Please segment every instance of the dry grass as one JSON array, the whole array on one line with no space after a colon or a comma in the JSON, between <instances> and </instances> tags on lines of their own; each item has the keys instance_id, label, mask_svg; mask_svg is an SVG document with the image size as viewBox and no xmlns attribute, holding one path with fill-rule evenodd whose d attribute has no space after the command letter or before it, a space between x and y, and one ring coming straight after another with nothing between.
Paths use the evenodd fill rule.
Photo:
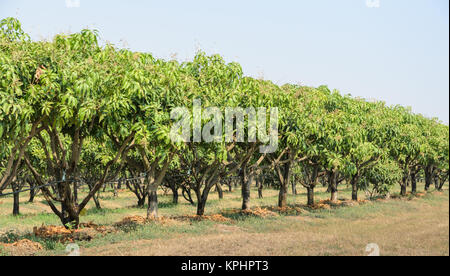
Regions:
<instances>
[{"instance_id":1,"label":"dry grass","mask_svg":"<svg viewBox=\"0 0 450 276\"><path fill-rule=\"evenodd\" d=\"M255 255L259 256L280 255L351 255L360 256L366 254L365 249L367 244L374 243L379 244L382 255L449 255L449 201L437 205L433 205L418 201L410 202L406 201L402 204L410 204L411 211L403 210L392 215L380 213L371 215L371 218L352 220L341 218L316 219L297 217L284 218L283 222L270 220L265 221L267 227L274 227L276 230L263 233L248 232L236 226L230 226L216 225L213 233L197 236L184 235L169 239L140 240L121 242L83 250L83 255L207 255Z\"/></svg>"}]
</instances>

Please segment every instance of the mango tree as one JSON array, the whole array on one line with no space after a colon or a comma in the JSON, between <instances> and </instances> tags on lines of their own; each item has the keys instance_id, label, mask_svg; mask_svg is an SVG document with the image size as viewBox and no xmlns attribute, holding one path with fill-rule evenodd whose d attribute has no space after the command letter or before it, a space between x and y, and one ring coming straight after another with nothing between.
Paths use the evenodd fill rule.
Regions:
<instances>
[{"instance_id":1,"label":"mango tree","mask_svg":"<svg viewBox=\"0 0 450 276\"><path fill-rule=\"evenodd\" d=\"M43 60L39 53L43 52L46 46L40 43L32 43L29 38L21 28L20 22L12 18L8 18L0 21L0 142L0 154L4 156L2 169L0 176L0 194L12 181L15 177L22 162L26 150L33 137L43 130L42 122L47 117L39 107L44 106L47 102L49 98L45 95L37 95L35 87L40 81L41 64Z\"/></svg>"}]
</instances>

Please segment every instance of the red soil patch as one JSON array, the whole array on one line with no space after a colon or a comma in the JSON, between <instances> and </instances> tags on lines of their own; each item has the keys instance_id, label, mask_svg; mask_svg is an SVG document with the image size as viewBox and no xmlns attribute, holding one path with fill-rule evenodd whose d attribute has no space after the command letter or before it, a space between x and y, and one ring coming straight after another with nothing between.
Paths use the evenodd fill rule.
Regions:
<instances>
[{"instance_id":1,"label":"red soil patch","mask_svg":"<svg viewBox=\"0 0 450 276\"><path fill-rule=\"evenodd\" d=\"M62 226L48 226L34 227L33 232L36 237L44 238L47 239L54 238L58 239L62 243L78 241L90 241L98 235L102 235L115 232L115 229L107 226L100 226L90 222L89 223L81 223L79 229L73 230L69 230Z\"/></svg>"},{"instance_id":2,"label":"red soil patch","mask_svg":"<svg viewBox=\"0 0 450 276\"><path fill-rule=\"evenodd\" d=\"M9 252L14 255L21 255L19 256L26 255L33 255L39 251L43 250L43 246L39 243L31 241L27 239L24 239L11 244L8 244L0 243L0 246L3 247Z\"/></svg>"}]
</instances>

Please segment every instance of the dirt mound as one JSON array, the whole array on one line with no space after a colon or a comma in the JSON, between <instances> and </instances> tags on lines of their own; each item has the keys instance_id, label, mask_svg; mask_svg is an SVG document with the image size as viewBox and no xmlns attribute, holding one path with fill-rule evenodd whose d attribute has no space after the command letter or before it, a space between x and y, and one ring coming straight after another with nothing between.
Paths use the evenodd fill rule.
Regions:
<instances>
[{"instance_id":1,"label":"dirt mound","mask_svg":"<svg viewBox=\"0 0 450 276\"><path fill-rule=\"evenodd\" d=\"M58 237L56 238L68 237L72 235L72 231L69 230L62 226L44 226L44 225L40 227L34 227L33 229L33 233L36 237L48 239Z\"/></svg>"},{"instance_id":2,"label":"dirt mound","mask_svg":"<svg viewBox=\"0 0 450 276\"><path fill-rule=\"evenodd\" d=\"M93 223L94 222L90 222L88 223L84 223L80 224L80 229L92 229L101 234L105 234L112 233L116 231L114 227L98 225Z\"/></svg>"},{"instance_id":3,"label":"dirt mound","mask_svg":"<svg viewBox=\"0 0 450 276\"><path fill-rule=\"evenodd\" d=\"M265 208L258 207L246 210L237 209L224 212L224 214L228 216L232 215L236 215L251 216L264 218L278 216L278 213L275 212L266 208Z\"/></svg>"},{"instance_id":4,"label":"dirt mound","mask_svg":"<svg viewBox=\"0 0 450 276\"><path fill-rule=\"evenodd\" d=\"M79 229L73 230L69 230L62 226L49 226L33 227L33 234L37 237L48 239L56 239L63 243L69 242L80 241L89 241L93 239L100 234L102 235L115 232L114 228L106 226L100 226L90 222L88 223L81 223Z\"/></svg>"},{"instance_id":5,"label":"dirt mound","mask_svg":"<svg viewBox=\"0 0 450 276\"><path fill-rule=\"evenodd\" d=\"M0 246L5 248L7 251L13 255L18 255L22 256L29 255L33 255L39 251L43 250L43 246L39 243L31 241L27 239L24 239L11 244L8 244L0 243Z\"/></svg>"},{"instance_id":6,"label":"dirt mound","mask_svg":"<svg viewBox=\"0 0 450 276\"><path fill-rule=\"evenodd\" d=\"M216 214L212 215L206 215L202 216L192 215L187 215L179 217L178 217L175 219L194 221L204 221L223 222L229 222L232 220L228 218L227 218L220 214Z\"/></svg>"},{"instance_id":7,"label":"dirt mound","mask_svg":"<svg viewBox=\"0 0 450 276\"><path fill-rule=\"evenodd\" d=\"M278 216L278 214L266 208L262 208L258 207L256 208L255 208L247 210L240 210L240 213L246 215L264 218L267 217L271 217Z\"/></svg>"},{"instance_id":8,"label":"dirt mound","mask_svg":"<svg viewBox=\"0 0 450 276\"><path fill-rule=\"evenodd\" d=\"M267 217L272 217L277 216L279 215L272 210L265 208L260 208L258 207L253 209L242 211L243 213L247 213L251 215L264 218Z\"/></svg>"},{"instance_id":9,"label":"dirt mound","mask_svg":"<svg viewBox=\"0 0 450 276\"><path fill-rule=\"evenodd\" d=\"M268 209L274 212L284 215L300 215L303 211L301 208L293 206L287 206L282 208L278 207L269 207Z\"/></svg>"},{"instance_id":10,"label":"dirt mound","mask_svg":"<svg viewBox=\"0 0 450 276\"><path fill-rule=\"evenodd\" d=\"M350 200L339 200L335 202L333 202L329 200L321 200L313 206L309 208L316 210L324 209L327 210L334 208L343 207L350 207L357 206L365 204L369 202L368 200L360 200L356 201Z\"/></svg>"},{"instance_id":11,"label":"dirt mound","mask_svg":"<svg viewBox=\"0 0 450 276\"><path fill-rule=\"evenodd\" d=\"M121 227L133 225L144 225L148 223L154 223L164 225L171 225L178 224L184 221L205 221L224 222L228 222L232 220L226 218L219 214L214 215L200 216L192 215L188 215L173 217L161 217L149 219L139 216L132 216L126 217L119 222L114 224L115 227Z\"/></svg>"},{"instance_id":12,"label":"dirt mound","mask_svg":"<svg viewBox=\"0 0 450 276\"><path fill-rule=\"evenodd\" d=\"M137 216L129 216L127 217L126 217L119 222L114 224L115 227L120 227L130 225L143 225L147 223L147 219L143 218L145 217Z\"/></svg>"}]
</instances>

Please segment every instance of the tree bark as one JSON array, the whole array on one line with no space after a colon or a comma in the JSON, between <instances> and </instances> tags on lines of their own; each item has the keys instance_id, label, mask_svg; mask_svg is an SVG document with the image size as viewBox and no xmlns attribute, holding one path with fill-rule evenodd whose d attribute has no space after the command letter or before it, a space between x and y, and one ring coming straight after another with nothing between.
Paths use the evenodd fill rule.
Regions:
<instances>
[{"instance_id":1,"label":"tree bark","mask_svg":"<svg viewBox=\"0 0 450 276\"><path fill-rule=\"evenodd\" d=\"M438 190L439 190L440 185L439 180L439 178L437 174L435 174L434 179L435 189Z\"/></svg>"},{"instance_id":2,"label":"tree bark","mask_svg":"<svg viewBox=\"0 0 450 276\"><path fill-rule=\"evenodd\" d=\"M407 189L406 182L405 184L401 186L401 196L405 197L407 194Z\"/></svg>"},{"instance_id":3,"label":"tree bark","mask_svg":"<svg viewBox=\"0 0 450 276\"><path fill-rule=\"evenodd\" d=\"M408 177L406 176L404 176L402 180L401 187L401 196L405 197L407 194L407 187Z\"/></svg>"},{"instance_id":4,"label":"tree bark","mask_svg":"<svg viewBox=\"0 0 450 276\"><path fill-rule=\"evenodd\" d=\"M446 182L449 177L449 172L445 173L447 174L441 175L440 180L440 184L438 190L438 191L442 191L443 187L444 186Z\"/></svg>"},{"instance_id":5,"label":"tree bark","mask_svg":"<svg viewBox=\"0 0 450 276\"><path fill-rule=\"evenodd\" d=\"M158 218L158 203L157 190L152 190L149 192L148 199L148 204L149 202L147 213L147 218L149 219L153 219Z\"/></svg>"},{"instance_id":6,"label":"tree bark","mask_svg":"<svg viewBox=\"0 0 450 276\"><path fill-rule=\"evenodd\" d=\"M13 204L13 216L17 216L20 215L20 209L19 211L20 201L20 193L19 195L18 190L16 191L14 191L14 188L13 191L16 192L13 196L14 201Z\"/></svg>"},{"instance_id":7,"label":"tree bark","mask_svg":"<svg viewBox=\"0 0 450 276\"><path fill-rule=\"evenodd\" d=\"M297 195L298 194L297 191L297 184L295 176L294 175L292 182L292 193L293 195Z\"/></svg>"},{"instance_id":8,"label":"tree bark","mask_svg":"<svg viewBox=\"0 0 450 276\"><path fill-rule=\"evenodd\" d=\"M118 195L118 189L117 188L118 184L114 183L112 184L113 186L113 197L117 197Z\"/></svg>"},{"instance_id":9,"label":"tree bark","mask_svg":"<svg viewBox=\"0 0 450 276\"><path fill-rule=\"evenodd\" d=\"M31 182L29 182L30 186L29 201L27 202L32 203L34 202L34 200L36 193L34 186L35 185Z\"/></svg>"},{"instance_id":10,"label":"tree bark","mask_svg":"<svg viewBox=\"0 0 450 276\"><path fill-rule=\"evenodd\" d=\"M281 208L285 208L287 205L287 200L288 186L291 174L291 162L287 162L289 163L284 164L284 169L280 178L280 190L279 194L278 207ZM281 172L278 169L279 173Z\"/></svg>"},{"instance_id":11,"label":"tree bark","mask_svg":"<svg viewBox=\"0 0 450 276\"><path fill-rule=\"evenodd\" d=\"M74 201L77 202L78 200L78 184L79 183L75 182L74 181L73 186L74 192L73 190L74 197Z\"/></svg>"},{"instance_id":12,"label":"tree bark","mask_svg":"<svg viewBox=\"0 0 450 276\"><path fill-rule=\"evenodd\" d=\"M314 197L314 187L308 187L307 190L307 205L311 207L314 206L315 202Z\"/></svg>"},{"instance_id":13,"label":"tree bark","mask_svg":"<svg viewBox=\"0 0 450 276\"><path fill-rule=\"evenodd\" d=\"M218 196L220 200L224 198L224 195L222 187L218 182L216 185L216 189L218 193Z\"/></svg>"},{"instance_id":14,"label":"tree bark","mask_svg":"<svg viewBox=\"0 0 450 276\"><path fill-rule=\"evenodd\" d=\"M173 188L172 190L173 198L172 202L175 204L178 204L178 200L179 196L178 190L177 188Z\"/></svg>"},{"instance_id":15,"label":"tree bark","mask_svg":"<svg viewBox=\"0 0 450 276\"><path fill-rule=\"evenodd\" d=\"M62 195L61 210L61 214L60 219L64 226L69 229L78 229L79 223L79 214L77 205L74 199L73 194L70 188L71 182L64 182L57 185L58 190L60 195Z\"/></svg>"},{"instance_id":16,"label":"tree bark","mask_svg":"<svg viewBox=\"0 0 450 276\"><path fill-rule=\"evenodd\" d=\"M416 194L417 192L417 182L416 173L414 172L412 172L410 176L411 178L411 190L412 194Z\"/></svg>"},{"instance_id":17,"label":"tree bark","mask_svg":"<svg viewBox=\"0 0 450 276\"><path fill-rule=\"evenodd\" d=\"M356 175L351 178L352 193L352 200L354 201L358 201L358 185L359 177L360 176Z\"/></svg>"},{"instance_id":18,"label":"tree bark","mask_svg":"<svg viewBox=\"0 0 450 276\"><path fill-rule=\"evenodd\" d=\"M334 203L338 201L338 196L337 179L337 172L334 172L334 171L329 174L329 187L331 195L330 201Z\"/></svg>"},{"instance_id":19,"label":"tree bark","mask_svg":"<svg viewBox=\"0 0 450 276\"><path fill-rule=\"evenodd\" d=\"M258 178L258 195L259 199L262 199L263 197L264 179L264 176L262 175L261 174Z\"/></svg>"},{"instance_id":20,"label":"tree bark","mask_svg":"<svg viewBox=\"0 0 450 276\"><path fill-rule=\"evenodd\" d=\"M203 216L205 212L205 208L206 202L205 203L203 199L199 199L201 200L198 200L197 207L197 215L199 216Z\"/></svg>"},{"instance_id":21,"label":"tree bark","mask_svg":"<svg viewBox=\"0 0 450 276\"><path fill-rule=\"evenodd\" d=\"M139 208L143 208L145 206L145 202L146 200L145 196L141 198L138 198L138 200L137 207Z\"/></svg>"},{"instance_id":22,"label":"tree bark","mask_svg":"<svg viewBox=\"0 0 450 276\"><path fill-rule=\"evenodd\" d=\"M97 194L93 196L93 198L96 208L100 210L101 208L102 210L101 204L99 198L99 193L97 193Z\"/></svg>"},{"instance_id":23,"label":"tree bark","mask_svg":"<svg viewBox=\"0 0 450 276\"><path fill-rule=\"evenodd\" d=\"M199 216L203 216L205 213L205 209L208 196L209 193L208 188L209 187L205 187L205 189L201 195L200 192L201 191L196 191L197 199L197 215Z\"/></svg>"},{"instance_id":24,"label":"tree bark","mask_svg":"<svg viewBox=\"0 0 450 276\"><path fill-rule=\"evenodd\" d=\"M203 216L205 213L205 209L206 205L210 190L214 185L205 184L205 187L202 193L201 194L200 190L196 191L197 201L198 201L197 206L197 215L199 216Z\"/></svg>"},{"instance_id":25,"label":"tree bark","mask_svg":"<svg viewBox=\"0 0 450 276\"><path fill-rule=\"evenodd\" d=\"M249 207L250 198L251 194L250 193L251 177L248 176L247 166L246 168L245 164L242 168L241 175L242 195L242 210L247 210L251 207Z\"/></svg>"},{"instance_id":26,"label":"tree bark","mask_svg":"<svg viewBox=\"0 0 450 276\"><path fill-rule=\"evenodd\" d=\"M195 203L192 199L191 191L188 189L184 187L182 187L182 194L186 201L188 201L191 205L195 205Z\"/></svg>"},{"instance_id":27,"label":"tree bark","mask_svg":"<svg viewBox=\"0 0 450 276\"><path fill-rule=\"evenodd\" d=\"M278 206L278 207L283 208L285 208L287 205L287 190L288 190L284 182L280 187L279 197Z\"/></svg>"},{"instance_id":28,"label":"tree bark","mask_svg":"<svg viewBox=\"0 0 450 276\"><path fill-rule=\"evenodd\" d=\"M432 165L428 165L425 169L425 191L428 191L432 183L433 173L433 167Z\"/></svg>"}]
</instances>

